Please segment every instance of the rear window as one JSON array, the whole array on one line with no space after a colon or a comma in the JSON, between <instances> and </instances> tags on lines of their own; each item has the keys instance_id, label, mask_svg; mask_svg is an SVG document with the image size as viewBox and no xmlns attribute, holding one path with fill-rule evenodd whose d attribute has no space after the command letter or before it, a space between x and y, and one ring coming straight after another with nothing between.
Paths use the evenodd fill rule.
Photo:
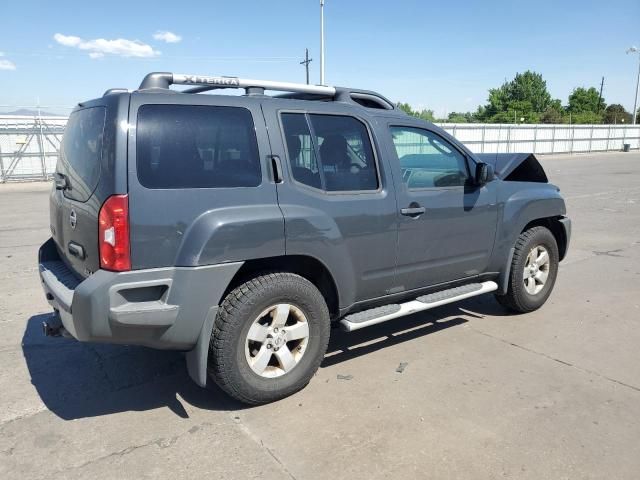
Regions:
<instances>
[{"instance_id":1,"label":"rear window","mask_svg":"<svg viewBox=\"0 0 640 480\"><path fill-rule=\"evenodd\" d=\"M71 114L67 123L60 150L60 161L57 170L67 176L70 187L63 192L65 196L83 202L89 198L97 186L100 175L106 107L93 107L76 111Z\"/></svg>"},{"instance_id":2,"label":"rear window","mask_svg":"<svg viewBox=\"0 0 640 480\"><path fill-rule=\"evenodd\" d=\"M237 107L171 105L144 105L138 110L136 159L138 179L143 186L153 189L255 187L261 183L261 167L252 115L247 109Z\"/></svg>"}]
</instances>

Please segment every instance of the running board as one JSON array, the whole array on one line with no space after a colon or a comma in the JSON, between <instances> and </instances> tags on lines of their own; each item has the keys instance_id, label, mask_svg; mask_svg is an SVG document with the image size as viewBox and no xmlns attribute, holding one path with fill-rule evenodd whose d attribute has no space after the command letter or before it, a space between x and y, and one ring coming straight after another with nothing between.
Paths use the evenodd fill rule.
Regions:
<instances>
[{"instance_id":1,"label":"running board","mask_svg":"<svg viewBox=\"0 0 640 480\"><path fill-rule=\"evenodd\" d=\"M340 321L342 329L346 331L353 331L400 317L427 310L443 305L455 302L468 298L497 290L499 285L491 280L486 282L469 284L421 296L413 300L399 304L391 304L348 315Z\"/></svg>"}]
</instances>

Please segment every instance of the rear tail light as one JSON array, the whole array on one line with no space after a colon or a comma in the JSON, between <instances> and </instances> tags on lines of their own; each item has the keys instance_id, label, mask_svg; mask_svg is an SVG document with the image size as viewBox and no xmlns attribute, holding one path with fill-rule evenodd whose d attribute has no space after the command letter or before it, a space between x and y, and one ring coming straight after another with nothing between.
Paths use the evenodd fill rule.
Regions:
<instances>
[{"instance_id":1,"label":"rear tail light","mask_svg":"<svg viewBox=\"0 0 640 480\"><path fill-rule=\"evenodd\" d=\"M114 271L127 271L131 269L130 252L128 200L128 195L113 195L108 198L101 207L99 214L99 238L100 266L102 269Z\"/></svg>"}]
</instances>

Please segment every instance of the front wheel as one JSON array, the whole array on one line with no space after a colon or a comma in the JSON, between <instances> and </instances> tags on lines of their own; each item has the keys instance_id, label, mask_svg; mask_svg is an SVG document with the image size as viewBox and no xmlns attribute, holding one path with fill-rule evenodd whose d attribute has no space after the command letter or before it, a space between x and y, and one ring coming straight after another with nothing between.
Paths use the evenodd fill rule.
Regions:
<instances>
[{"instance_id":1,"label":"front wheel","mask_svg":"<svg viewBox=\"0 0 640 480\"><path fill-rule=\"evenodd\" d=\"M508 289L505 295L495 295L498 302L505 307L513 311L524 313L538 309L544 304L550 295L555 283L558 271L559 255L557 243L552 233L545 227L538 226L529 229L521 234L516 242L508 283Z\"/></svg>"},{"instance_id":2,"label":"front wheel","mask_svg":"<svg viewBox=\"0 0 640 480\"><path fill-rule=\"evenodd\" d=\"M290 395L303 388L316 372L326 352L330 328L329 313L323 296L313 284L301 276L289 273L273 273L258 276L242 284L229 293L222 303L214 325L209 354L209 372L218 386L235 399L253 405L274 401Z\"/></svg>"}]
</instances>

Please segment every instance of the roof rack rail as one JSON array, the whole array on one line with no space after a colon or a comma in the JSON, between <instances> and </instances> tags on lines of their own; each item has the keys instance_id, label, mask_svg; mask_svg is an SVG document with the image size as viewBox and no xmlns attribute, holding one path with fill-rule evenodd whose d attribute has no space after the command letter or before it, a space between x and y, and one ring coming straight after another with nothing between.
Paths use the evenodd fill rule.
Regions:
<instances>
[{"instance_id":1,"label":"roof rack rail","mask_svg":"<svg viewBox=\"0 0 640 480\"><path fill-rule=\"evenodd\" d=\"M184 91L190 93L196 93L214 89L227 88L261 88L267 90L271 90L335 96L336 90L334 87L262 80L250 79L244 79L236 77L222 76L208 76L200 75L180 74L165 72L153 72L145 76L139 88L140 90L151 89L168 89L170 85L174 84L181 85L192 85L197 87Z\"/></svg>"},{"instance_id":2,"label":"roof rack rail","mask_svg":"<svg viewBox=\"0 0 640 480\"><path fill-rule=\"evenodd\" d=\"M157 89L168 90L171 85L191 85L192 88L184 89L181 93L198 93L217 89L236 88L244 88L248 95L264 94L264 90L288 92L279 96L283 98L312 99L329 99L340 102L355 103L368 108L376 108L390 110L395 108L393 103L380 94L370 91L319 85L315 85L240 78L228 76L210 76L170 73L171 72L153 72L146 75L139 87L139 90Z\"/></svg>"}]
</instances>

